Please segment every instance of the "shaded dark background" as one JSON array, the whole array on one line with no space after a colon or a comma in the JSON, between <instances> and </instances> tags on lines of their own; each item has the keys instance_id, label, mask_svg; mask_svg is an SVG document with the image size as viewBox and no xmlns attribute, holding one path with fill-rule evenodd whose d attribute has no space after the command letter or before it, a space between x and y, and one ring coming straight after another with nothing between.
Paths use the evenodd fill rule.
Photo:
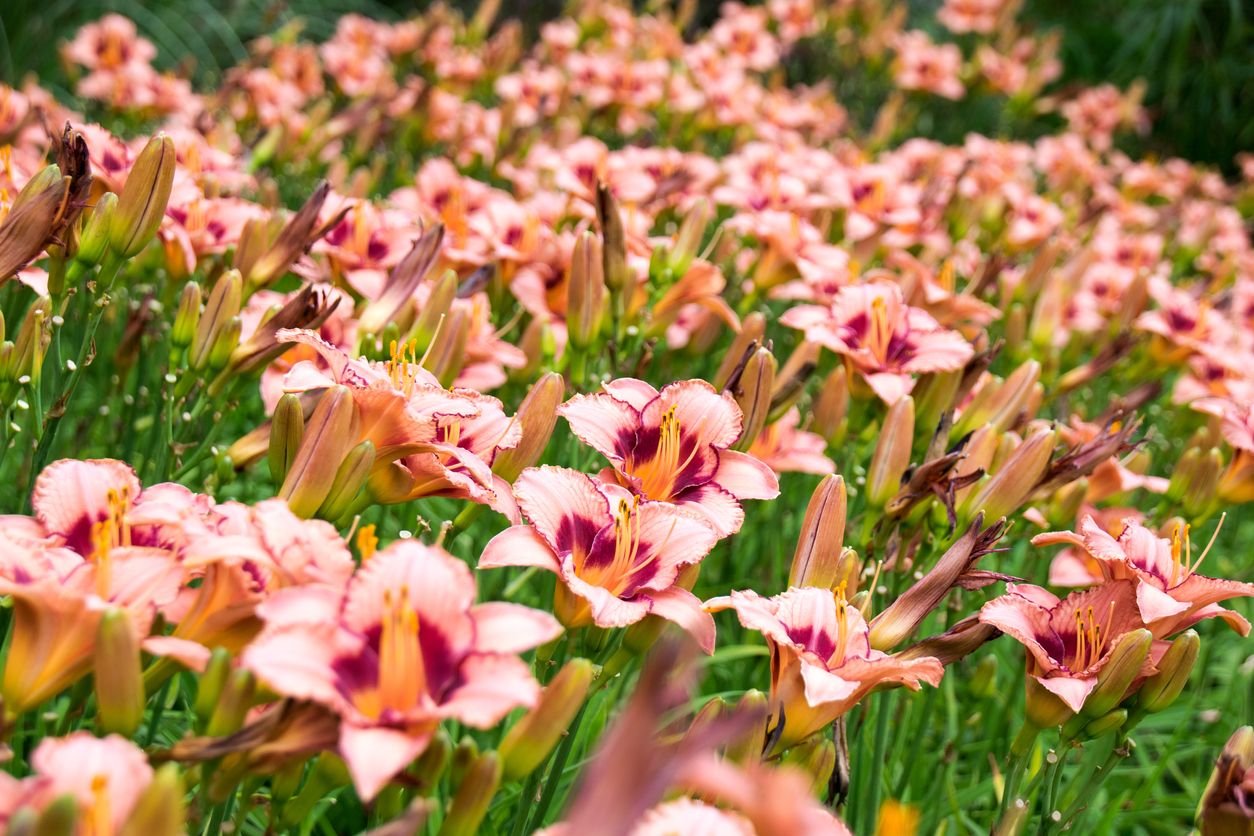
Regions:
<instances>
[{"instance_id":1,"label":"shaded dark background","mask_svg":"<svg viewBox=\"0 0 1254 836\"><path fill-rule=\"evenodd\" d=\"M1153 116L1153 134L1132 150L1163 156L1176 155L1220 167L1227 175L1235 172L1234 155L1254 148L1254 0L1027 0L1019 19L1039 30L1060 26L1064 33L1061 55L1065 73L1059 84L1111 82L1122 87L1141 77L1149 84L1145 101ZM191 69L199 82L212 85L223 70L245 57L247 42L295 18L304 19L306 35L318 41L329 37L339 16L354 11L382 19L398 19L427 4L403 0L15 0L0 0L0 79L13 84L32 71L59 94L68 95L55 47L72 36L78 26L113 10L134 19L143 35L158 45L160 66ZM565 5L559 0L504 1L501 15L521 18L531 36L544 21L560 15ZM938 3L911 0L911 24L932 29L931 17ZM696 24L705 26L717 16L719 0L701 0ZM471 10L478 4L458 0L452 5Z\"/></svg>"}]
</instances>

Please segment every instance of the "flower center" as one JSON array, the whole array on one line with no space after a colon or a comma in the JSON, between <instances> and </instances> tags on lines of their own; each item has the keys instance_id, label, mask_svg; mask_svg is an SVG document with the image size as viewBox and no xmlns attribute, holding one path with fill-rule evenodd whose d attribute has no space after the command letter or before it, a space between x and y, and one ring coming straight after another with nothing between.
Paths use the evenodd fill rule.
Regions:
<instances>
[{"instance_id":1,"label":"flower center","mask_svg":"<svg viewBox=\"0 0 1254 836\"><path fill-rule=\"evenodd\" d=\"M1077 628L1077 644L1073 670L1085 670L1100 659L1108 636L1108 626L1104 629L1102 624L1095 620L1094 608L1090 606L1082 612L1081 608L1076 608L1074 615ZM1110 616L1113 617L1114 601L1110 602Z\"/></svg>"},{"instance_id":2,"label":"flower center","mask_svg":"<svg viewBox=\"0 0 1254 836\"><path fill-rule=\"evenodd\" d=\"M887 363L888 352L894 329L889 321L886 303L882 297L877 297L872 301L871 310L871 319L867 339L867 347L881 364Z\"/></svg>"},{"instance_id":3,"label":"flower center","mask_svg":"<svg viewBox=\"0 0 1254 836\"><path fill-rule=\"evenodd\" d=\"M369 250L370 234L364 219L364 206L361 202L354 206L353 213L353 251L364 260Z\"/></svg>"},{"instance_id":4,"label":"flower center","mask_svg":"<svg viewBox=\"0 0 1254 836\"><path fill-rule=\"evenodd\" d=\"M1171 544L1172 572L1168 588L1172 588L1191 577L1196 571L1214 543L1226 517L1226 511L1221 517L1216 529L1206 547L1195 562L1191 558L1191 544L1189 536L1190 525L1179 521L1173 529Z\"/></svg>"},{"instance_id":5,"label":"flower center","mask_svg":"<svg viewBox=\"0 0 1254 836\"><path fill-rule=\"evenodd\" d=\"M356 541L361 562L363 564L369 560L375 553L380 539L375 535L376 527L373 523L362 527L357 534Z\"/></svg>"},{"instance_id":6,"label":"flower center","mask_svg":"<svg viewBox=\"0 0 1254 836\"><path fill-rule=\"evenodd\" d=\"M399 596L389 590L383 592L383 614L379 650L379 668L378 683L380 708L405 711L413 707L426 690L426 676L419 636L419 618L410 604L408 586L402 586Z\"/></svg>"},{"instance_id":7,"label":"flower center","mask_svg":"<svg viewBox=\"0 0 1254 836\"><path fill-rule=\"evenodd\" d=\"M386 370L395 388L404 393L408 399L412 394L417 375L417 369L421 366L416 351L418 339L414 338L407 342L398 344L397 340L392 340L389 345L389 359L386 363Z\"/></svg>"},{"instance_id":8,"label":"flower center","mask_svg":"<svg viewBox=\"0 0 1254 836\"><path fill-rule=\"evenodd\" d=\"M108 517L95 523L92 529L93 551L90 558L96 565L96 582L97 594L102 598L108 599L111 586L111 552L115 549L131 546L131 530L125 518L130 507L129 487L124 486L120 490L111 488L107 493Z\"/></svg>"},{"instance_id":9,"label":"flower center","mask_svg":"<svg viewBox=\"0 0 1254 836\"><path fill-rule=\"evenodd\" d=\"M632 463L631 474L641 480L644 495L650 499L666 501L671 499L677 477L691 462L701 447L703 438L704 418L698 428L697 437L690 454L681 463L682 445L682 427L675 414L678 405L673 405L662 415L656 451L651 459L637 465Z\"/></svg>"},{"instance_id":10,"label":"flower center","mask_svg":"<svg viewBox=\"0 0 1254 836\"><path fill-rule=\"evenodd\" d=\"M845 595L848 581L842 581L835 591L837 629L837 642L835 650L828 659L829 666L838 666L842 664L846 656L850 631L848 626L849 604Z\"/></svg>"},{"instance_id":11,"label":"flower center","mask_svg":"<svg viewBox=\"0 0 1254 836\"><path fill-rule=\"evenodd\" d=\"M85 829L90 836L112 836L113 826L111 807L108 792L108 780L106 775L96 774L91 780L91 791L93 799L86 823Z\"/></svg>"}]
</instances>

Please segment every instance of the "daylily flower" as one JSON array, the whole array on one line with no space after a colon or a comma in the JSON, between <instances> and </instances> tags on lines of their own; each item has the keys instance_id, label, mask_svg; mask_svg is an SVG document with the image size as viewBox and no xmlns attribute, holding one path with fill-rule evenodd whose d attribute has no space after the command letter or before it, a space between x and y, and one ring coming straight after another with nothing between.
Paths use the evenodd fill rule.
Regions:
<instances>
[{"instance_id":1,"label":"daylily flower","mask_svg":"<svg viewBox=\"0 0 1254 836\"><path fill-rule=\"evenodd\" d=\"M449 718L477 728L491 728L516 706L533 707L540 691L526 664L515 655L558 637L562 628L550 615L521 606L497 602L475 606L476 584L467 565L438 548L403 539L372 556L355 575L341 601L303 589L291 590L262 609L268 630L245 650L240 662L277 693L326 705L341 716L339 747L360 796L367 801L425 749L439 723Z\"/></svg>"},{"instance_id":2,"label":"daylily flower","mask_svg":"<svg viewBox=\"0 0 1254 836\"><path fill-rule=\"evenodd\" d=\"M771 711L776 723L784 725L770 734L777 736L773 753L782 752L819 731L852 708L877 685L884 682L899 682L916 691L921 681L936 687L945 671L938 660L927 657L906 660L870 648L868 625L859 611L843 598L843 590L795 588L772 598L764 598L752 591L733 591L730 596L708 600L705 610L713 612L734 608L742 625L764 634L771 656Z\"/></svg>"},{"instance_id":3,"label":"daylily flower","mask_svg":"<svg viewBox=\"0 0 1254 836\"><path fill-rule=\"evenodd\" d=\"M800 412L797 407L792 407L778 420L765 426L748 450L748 454L770 467L775 473L800 472L824 475L835 472L835 463L823 454L828 444L821 436L798 428L801 421Z\"/></svg>"},{"instance_id":4,"label":"daylily flower","mask_svg":"<svg viewBox=\"0 0 1254 836\"><path fill-rule=\"evenodd\" d=\"M847 365L861 373L872 390L890 405L913 388L912 374L954 370L962 367L974 355L974 349L959 333L942 328L927 312L904 305L901 288L891 282L843 287L829 307L797 306L780 317L781 324L804 331L806 338L845 356Z\"/></svg>"},{"instance_id":5,"label":"daylily flower","mask_svg":"<svg viewBox=\"0 0 1254 836\"><path fill-rule=\"evenodd\" d=\"M733 398L698 379L667 384L660 392L645 382L625 377L602 384L606 392L576 396L558 409L579 438L606 456L612 466L601 473L603 481L616 483L649 500L674 504L702 515L721 537L738 531L744 519L738 499L771 499L778 495L778 481L770 468L752 456L726 449L736 442L742 430L742 415Z\"/></svg>"},{"instance_id":6,"label":"daylily flower","mask_svg":"<svg viewBox=\"0 0 1254 836\"><path fill-rule=\"evenodd\" d=\"M479 569L507 566L536 566L557 574L554 610L568 629L592 625L609 628L636 623L651 613L674 622L693 635L707 653L713 652L715 630L712 618L702 610L700 600L676 583L682 568L700 562L719 538L702 518L667 503L639 499L628 490L569 469L544 466L523 471L513 488L521 510L531 525L516 525L496 536L486 547L478 563Z\"/></svg>"},{"instance_id":7,"label":"daylily flower","mask_svg":"<svg viewBox=\"0 0 1254 836\"><path fill-rule=\"evenodd\" d=\"M1206 618L1221 617L1242 636L1248 635L1251 627L1243 616L1217 606L1218 602L1229 598L1254 596L1254 584L1205 577L1196 573L1205 555L1205 551L1193 562L1187 524L1177 524L1170 539L1160 537L1133 518L1123 519L1122 529L1117 535L1099 525L1091 515L1081 521L1077 532L1053 532L1037 535L1031 542L1037 546L1067 542L1082 550L1096 562L1104 580L1131 580L1136 586L1136 601L1142 622L1160 639L1178 632Z\"/></svg>"},{"instance_id":8,"label":"daylily flower","mask_svg":"<svg viewBox=\"0 0 1254 836\"><path fill-rule=\"evenodd\" d=\"M1119 579L1085 591L1072 593L1062 600L1042 588L1026 584L1007 584L1007 593L984 605L978 619L1008 634L1023 644L1027 650L1027 675L1060 700L1072 712L1080 712L1098 682L1098 676L1110 660L1112 651L1126 634L1145 627L1138 610L1135 584ZM1156 641L1139 674L1146 677L1155 672L1154 663L1166 650L1168 642Z\"/></svg>"}]
</instances>

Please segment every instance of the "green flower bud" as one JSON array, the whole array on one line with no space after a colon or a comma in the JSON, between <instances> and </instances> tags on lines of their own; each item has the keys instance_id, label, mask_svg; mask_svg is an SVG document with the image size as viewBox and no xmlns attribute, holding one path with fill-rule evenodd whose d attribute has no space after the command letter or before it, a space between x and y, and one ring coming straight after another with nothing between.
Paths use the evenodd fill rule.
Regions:
<instances>
[{"instance_id":1,"label":"green flower bud","mask_svg":"<svg viewBox=\"0 0 1254 836\"><path fill-rule=\"evenodd\" d=\"M285 393L276 405L270 424L270 439L268 457L270 471L274 484L282 485L299 450L305 429L303 410L299 395L291 393Z\"/></svg>"},{"instance_id":2,"label":"green flower bud","mask_svg":"<svg viewBox=\"0 0 1254 836\"><path fill-rule=\"evenodd\" d=\"M246 715L252 704L256 689L256 677L252 672L243 668L237 668L227 676L221 695L206 728L206 736L219 737L234 733L242 727Z\"/></svg>"},{"instance_id":3,"label":"green flower bud","mask_svg":"<svg viewBox=\"0 0 1254 836\"><path fill-rule=\"evenodd\" d=\"M89 213L84 215L78 249L73 260L78 263L80 270L87 270L103 261L108 250L109 242L109 231L118 201L117 196L111 192L106 192L96 202Z\"/></svg>"},{"instance_id":4,"label":"green flower bud","mask_svg":"<svg viewBox=\"0 0 1254 836\"><path fill-rule=\"evenodd\" d=\"M1111 711L1089 722L1081 731L1080 736L1085 739L1096 739L1115 732L1125 724L1128 718L1128 713L1126 709L1119 708Z\"/></svg>"},{"instance_id":5,"label":"green flower bud","mask_svg":"<svg viewBox=\"0 0 1254 836\"><path fill-rule=\"evenodd\" d=\"M743 765L756 764L761 758L769 718L768 713L769 702L765 693L752 688L742 696L734 710L735 715L751 715L755 721L739 735L728 742L725 751L725 758L729 761Z\"/></svg>"},{"instance_id":6,"label":"green flower bud","mask_svg":"<svg viewBox=\"0 0 1254 836\"><path fill-rule=\"evenodd\" d=\"M995 655L989 655L982 658L976 667L970 681L970 689L973 696L978 699L984 699L988 697L995 691L998 660Z\"/></svg>"},{"instance_id":7,"label":"green flower bud","mask_svg":"<svg viewBox=\"0 0 1254 836\"><path fill-rule=\"evenodd\" d=\"M189 365L198 371L206 367L219 335L228 322L239 314L242 296L242 281L238 272L228 271L219 278L212 291L197 324L194 337L190 347Z\"/></svg>"},{"instance_id":8,"label":"green flower bud","mask_svg":"<svg viewBox=\"0 0 1254 836\"><path fill-rule=\"evenodd\" d=\"M351 391L342 384L328 389L322 396L307 425L299 448L278 494L287 501L294 514L307 519L315 514L331 491L336 473L357 436L353 431L354 425L360 423Z\"/></svg>"},{"instance_id":9,"label":"green flower bud","mask_svg":"<svg viewBox=\"0 0 1254 836\"><path fill-rule=\"evenodd\" d=\"M889 410L885 418L866 477L866 495L868 504L873 508L883 508L899 490L902 476L909 467L914 429L914 400L908 395L899 399Z\"/></svg>"},{"instance_id":10,"label":"green flower bud","mask_svg":"<svg viewBox=\"0 0 1254 836\"><path fill-rule=\"evenodd\" d=\"M223 326L216 335L208 359L208 368L216 373L226 367L233 352L239 344L242 328L242 319L238 316L234 316L225 322Z\"/></svg>"},{"instance_id":11,"label":"green flower bud","mask_svg":"<svg viewBox=\"0 0 1254 836\"><path fill-rule=\"evenodd\" d=\"M479 827L500 784L502 773L501 758L496 752L490 751L478 757L469 767L439 831L437 836L473 836L479 832Z\"/></svg>"},{"instance_id":12,"label":"green flower bud","mask_svg":"<svg viewBox=\"0 0 1254 836\"><path fill-rule=\"evenodd\" d=\"M733 388L733 392L742 413L742 433L731 449L742 452L747 451L757 439L765 424L769 413L777 368L777 362L770 350L764 346L759 348L750 356Z\"/></svg>"},{"instance_id":13,"label":"green flower bud","mask_svg":"<svg viewBox=\"0 0 1254 836\"><path fill-rule=\"evenodd\" d=\"M576 659L567 663L554 677L544 689L535 707L526 713L506 734L498 748L502 762L503 780L514 781L527 776L541 764L557 744L584 702L593 678L593 665L588 659Z\"/></svg>"},{"instance_id":14,"label":"green flower bud","mask_svg":"<svg viewBox=\"0 0 1254 836\"><path fill-rule=\"evenodd\" d=\"M156 233L164 216L171 190L176 166L176 153L173 140L163 133L151 139L135 161L124 185L110 224L110 248L118 259L129 259L136 255L146 246Z\"/></svg>"},{"instance_id":15,"label":"green flower bud","mask_svg":"<svg viewBox=\"0 0 1254 836\"><path fill-rule=\"evenodd\" d=\"M187 348L192 345L197 329L201 313L202 294L199 284L194 281L188 281L184 286L180 295L179 305L171 331L171 342L174 347L179 350Z\"/></svg>"},{"instance_id":16,"label":"green flower bud","mask_svg":"<svg viewBox=\"0 0 1254 836\"><path fill-rule=\"evenodd\" d=\"M1153 637L1148 629L1140 629L1125 634L1112 651L1098 675L1096 685L1085 701L1080 714L1090 719L1102 716L1116 708L1123 699L1134 679L1138 676L1152 645Z\"/></svg>"},{"instance_id":17,"label":"green flower bud","mask_svg":"<svg viewBox=\"0 0 1254 836\"><path fill-rule=\"evenodd\" d=\"M1198 657L1200 649L1200 639L1196 631L1190 630L1176 637L1157 664L1158 672L1147 679L1137 692L1137 709L1149 713L1157 713L1169 707L1179 695L1187 683Z\"/></svg>"},{"instance_id":18,"label":"green flower bud","mask_svg":"<svg viewBox=\"0 0 1254 836\"><path fill-rule=\"evenodd\" d=\"M336 473L330 491L318 511L318 516L326 520L334 521L344 516L349 510L365 483L375 461L375 445L367 439L355 446L345 457Z\"/></svg>"},{"instance_id":19,"label":"green flower bud","mask_svg":"<svg viewBox=\"0 0 1254 836\"><path fill-rule=\"evenodd\" d=\"M449 766L450 785L454 792L458 790L470 769L480 754L478 744L470 736L464 736L459 742L453 751Z\"/></svg>"},{"instance_id":20,"label":"green flower bud","mask_svg":"<svg viewBox=\"0 0 1254 836\"><path fill-rule=\"evenodd\" d=\"M73 836L78 822L78 802L75 796L71 794L67 794L58 797L46 807L39 817L33 832L35 836Z\"/></svg>"},{"instance_id":21,"label":"green flower bud","mask_svg":"<svg viewBox=\"0 0 1254 836\"><path fill-rule=\"evenodd\" d=\"M128 613L124 609L113 607L102 614L97 627L94 674L95 691L101 731L131 737L137 731L143 719L146 703L138 638Z\"/></svg>"},{"instance_id":22,"label":"green flower bud","mask_svg":"<svg viewBox=\"0 0 1254 836\"><path fill-rule=\"evenodd\" d=\"M119 836L177 836L183 832L184 816L183 804L184 790L177 764L167 763L156 770L152 781L140 797L135 807L119 832Z\"/></svg>"},{"instance_id":23,"label":"green flower bud","mask_svg":"<svg viewBox=\"0 0 1254 836\"><path fill-rule=\"evenodd\" d=\"M228 677L231 673L233 660L232 655L225 647L215 647L212 651L205 672L199 677L196 700L193 708L202 725L208 723L212 717L220 699Z\"/></svg>"},{"instance_id":24,"label":"green flower bud","mask_svg":"<svg viewBox=\"0 0 1254 836\"><path fill-rule=\"evenodd\" d=\"M602 262L602 275L605 287L614 295L621 295L631 279L630 271L627 262L626 239L625 229L617 202L607 184L600 180L597 185L596 202L596 213L602 235L603 245L600 251Z\"/></svg>"},{"instance_id":25,"label":"green flower bud","mask_svg":"<svg viewBox=\"0 0 1254 836\"><path fill-rule=\"evenodd\" d=\"M499 450L494 458L492 466L493 473L512 484L525 468L536 465L545 451L557 421L557 408L561 403L564 396L565 386L563 378L555 372L548 372L536 381L518 408L514 418L521 428L521 439L514 448Z\"/></svg>"},{"instance_id":26,"label":"green flower bud","mask_svg":"<svg viewBox=\"0 0 1254 836\"><path fill-rule=\"evenodd\" d=\"M736 334L722 359L719 367L712 379L712 384L716 390L723 390L731 378L746 360L751 347L762 344L766 326L765 316L756 311L747 315L742 321L740 331Z\"/></svg>"},{"instance_id":27,"label":"green flower bud","mask_svg":"<svg viewBox=\"0 0 1254 836\"><path fill-rule=\"evenodd\" d=\"M817 737L793 747L783 758L783 762L799 769L811 778L811 794L817 797L826 789L836 762L836 748L832 739Z\"/></svg>"},{"instance_id":28,"label":"green flower bud","mask_svg":"<svg viewBox=\"0 0 1254 836\"><path fill-rule=\"evenodd\" d=\"M604 268L601 256L601 244L592 232L586 231L575 241L568 281L568 300L566 317L570 342L576 349L586 349L598 340L601 331L605 311L606 287Z\"/></svg>"},{"instance_id":29,"label":"green flower bud","mask_svg":"<svg viewBox=\"0 0 1254 836\"><path fill-rule=\"evenodd\" d=\"M432 283L431 292L419 313L411 334L411 339L416 340L414 351L419 358L424 354L441 327L441 320L447 317L455 300L458 286L457 275L452 270L448 270Z\"/></svg>"}]
</instances>

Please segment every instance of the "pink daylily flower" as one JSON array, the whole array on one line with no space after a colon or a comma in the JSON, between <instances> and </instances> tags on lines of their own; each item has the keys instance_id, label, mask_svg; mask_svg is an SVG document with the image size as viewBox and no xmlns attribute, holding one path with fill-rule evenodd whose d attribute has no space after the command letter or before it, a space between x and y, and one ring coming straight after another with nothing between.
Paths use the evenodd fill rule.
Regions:
<instances>
[{"instance_id":1,"label":"pink daylily flower","mask_svg":"<svg viewBox=\"0 0 1254 836\"><path fill-rule=\"evenodd\" d=\"M726 449L738 439L742 428L742 413L731 396L698 379L667 384L660 392L642 381L626 378L603 383L604 392L577 396L559 407L559 413L566 418L575 434L611 461L611 467L600 474L603 481L616 483L648 500L675 504L703 516L721 537L738 531L744 519L739 499L771 499L778 495L778 481L770 468L752 456Z\"/></svg>"},{"instance_id":2,"label":"pink daylily flower","mask_svg":"<svg viewBox=\"0 0 1254 836\"><path fill-rule=\"evenodd\" d=\"M1027 674L1074 712L1079 712L1097 683L1098 676L1123 636L1146 626L1140 617L1135 584L1128 580L1116 580L1082 592L1074 592L1061 600L1045 589L1027 584L1007 584L1007 593L984 605L979 614L980 622L993 626L1024 644L1027 651ZM1139 675L1147 676L1156 672L1155 663L1166 651L1167 641L1155 641ZM1164 634L1155 633L1156 640Z\"/></svg>"},{"instance_id":3,"label":"pink daylily flower","mask_svg":"<svg viewBox=\"0 0 1254 836\"><path fill-rule=\"evenodd\" d=\"M777 723L784 722L773 753L779 753L818 732L846 712L881 682L898 682L916 691L922 681L936 687L945 670L936 658L905 659L871 649L867 623L857 608L848 605L841 594L825 588L795 588L772 598L765 598L752 591L733 591L730 596L712 599L706 603L707 612L735 609L741 625L763 633L771 653L771 713Z\"/></svg>"},{"instance_id":4,"label":"pink daylily flower","mask_svg":"<svg viewBox=\"0 0 1254 836\"><path fill-rule=\"evenodd\" d=\"M289 590L260 609L267 630L244 651L240 661L278 694L323 704L341 716L339 747L360 796L367 801L425 749L439 723L449 718L477 728L490 728L517 706L532 707L541 692L527 665L516 655L560 636L561 626L548 614L500 601L475 606L476 584L468 567L439 548L404 539L371 556L353 578L340 599L307 589Z\"/></svg>"},{"instance_id":5,"label":"pink daylily flower","mask_svg":"<svg viewBox=\"0 0 1254 836\"><path fill-rule=\"evenodd\" d=\"M962 367L974 354L974 348L958 333L941 327L928 313L904 304L901 288L892 282L849 286L840 290L829 307L798 306L781 315L780 323L804 331L806 338L845 356L847 364L864 375L867 385L890 406L913 388L912 374L952 370Z\"/></svg>"},{"instance_id":6,"label":"pink daylily flower","mask_svg":"<svg viewBox=\"0 0 1254 836\"><path fill-rule=\"evenodd\" d=\"M799 408L793 406L776 422L766 425L750 448L748 453L771 468L775 473L800 472L824 475L836 472L835 463L824 454L828 443L820 436L798 428L801 421Z\"/></svg>"},{"instance_id":7,"label":"pink daylily flower","mask_svg":"<svg viewBox=\"0 0 1254 836\"><path fill-rule=\"evenodd\" d=\"M560 620L571 630L592 624L602 627L623 627L653 613L674 622L693 635L708 654L713 652L715 630L712 618L703 611L700 600L676 583L682 568L700 562L718 540L716 533L698 516L667 503L645 500L616 484L605 483L573 470L546 466L525 470L514 484L514 492L523 515L531 524L512 526L488 543L477 567L537 566L558 575L554 608Z\"/></svg>"},{"instance_id":8,"label":"pink daylily flower","mask_svg":"<svg viewBox=\"0 0 1254 836\"><path fill-rule=\"evenodd\" d=\"M1206 577L1196 573L1205 553L1192 562L1187 526L1177 526L1171 539L1161 537L1134 519L1124 519L1121 533L1116 536L1099 525L1091 515L1081 521L1077 532L1053 532L1037 535L1031 542L1036 546L1067 543L1083 551L1096 562L1104 579L1132 581L1136 586L1136 602L1142 620L1158 639L1179 632L1206 618L1220 617L1244 637L1250 633L1250 623L1239 614L1219 607L1218 602L1229 598L1254 596L1254 584Z\"/></svg>"}]
</instances>

